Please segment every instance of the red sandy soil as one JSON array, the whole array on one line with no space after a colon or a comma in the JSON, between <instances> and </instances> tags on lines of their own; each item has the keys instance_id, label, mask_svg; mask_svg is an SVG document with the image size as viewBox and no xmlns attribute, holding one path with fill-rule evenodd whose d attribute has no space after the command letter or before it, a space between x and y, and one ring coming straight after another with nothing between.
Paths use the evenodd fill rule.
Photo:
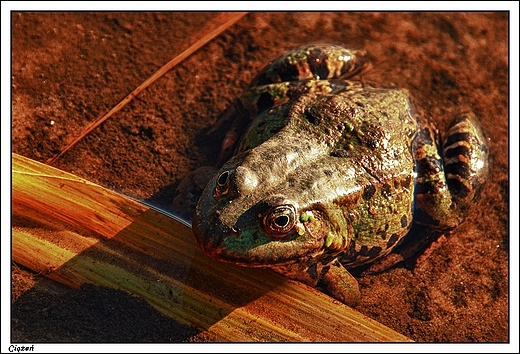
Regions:
<instances>
[{"instance_id":1,"label":"red sandy soil","mask_svg":"<svg viewBox=\"0 0 520 354\"><path fill-rule=\"evenodd\" d=\"M334 43L368 51L373 63L371 80L408 89L416 102L443 131L452 117L462 110L473 109L487 137L491 161L490 175L479 202L468 218L429 258L413 269L397 267L381 274L363 276L359 280L363 295L359 311L417 341L434 342L507 342L509 338L509 252L508 69L508 13L419 13L351 13L347 12L295 13L272 12L249 14L172 70L58 160L55 166L111 189L166 209L170 208L175 189L184 176L199 166L214 164L220 142L216 139L208 139L205 134L230 102L268 61L289 49L308 43ZM43 162L53 156L88 124L106 112L150 75L182 50L216 13L13 13L12 18L12 152ZM74 291L13 264L12 283L12 342L142 342L205 341L204 336L159 314L147 304L121 292L93 287Z\"/></svg>"}]
</instances>

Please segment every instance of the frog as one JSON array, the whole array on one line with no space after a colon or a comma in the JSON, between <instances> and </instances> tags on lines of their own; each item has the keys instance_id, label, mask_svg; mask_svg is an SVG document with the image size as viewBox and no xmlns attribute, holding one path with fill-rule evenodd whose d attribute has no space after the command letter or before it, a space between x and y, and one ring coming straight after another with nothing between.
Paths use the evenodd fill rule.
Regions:
<instances>
[{"instance_id":1,"label":"frog","mask_svg":"<svg viewBox=\"0 0 520 354\"><path fill-rule=\"evenodd\" d=\"M408 237L413 225L448 234L464 221L477 200L488 173L488 151L483 133L473 112L462 112L454 118L443 137L433 123L415 110L408 89L380 87L363 79L362 74L372 66L366 51L349 49L335 44L311 44L291 50L272 61L253 79L242 95L224 112L225 119L232 120L232 128L223 140L218 171L213 174L197 202L192 223L194 236L202 251L216 260L241 266L269 268L289 278L319 289L348 306L356 306L361 300L360 286L349 270L381 261Z\"/></svg>"}]
</instances>

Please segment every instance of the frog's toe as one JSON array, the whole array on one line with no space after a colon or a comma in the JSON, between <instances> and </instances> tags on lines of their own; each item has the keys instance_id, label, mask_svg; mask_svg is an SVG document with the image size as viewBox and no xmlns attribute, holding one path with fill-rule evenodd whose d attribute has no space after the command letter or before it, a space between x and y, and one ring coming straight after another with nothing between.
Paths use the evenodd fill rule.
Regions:
<instances>
[{"instance_id":1,"label":"frog's toe","mask_svg":"<svg viewBox=\"0 0 520 354\"><path fill-rule=\"evenodd\" d=\"M358 305L361 299L361 295L357 281L341 264L337 259L323 269L321 280L327 291L333 297L349 306L354 307Z\"/></svg>"}]
</instances>

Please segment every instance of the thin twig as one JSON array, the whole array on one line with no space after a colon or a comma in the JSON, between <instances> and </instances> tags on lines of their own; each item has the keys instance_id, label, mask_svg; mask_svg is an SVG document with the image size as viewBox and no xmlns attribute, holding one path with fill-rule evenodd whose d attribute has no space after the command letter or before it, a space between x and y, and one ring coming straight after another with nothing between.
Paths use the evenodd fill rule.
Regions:
<instances>
[{"instance_id":1,"label":"thin twig","mask_svg":"<svg viewBox=\"0 0 520 354\"><path fill-rule=\"evenodd\" d=\"M96 120L86 127L76 139L64 147L58 154L46 161L46 164L51 165L61 156L75 145L93 130L119 111L131 101L140 93L167 72L225 30L236 22L246 14L246 12L238 13L223 13L218 16L208 24L206 33L201 38L197 40L184 51L170 61L153 74L127 96L107 113Z\"/></svg>"}]
</instances>

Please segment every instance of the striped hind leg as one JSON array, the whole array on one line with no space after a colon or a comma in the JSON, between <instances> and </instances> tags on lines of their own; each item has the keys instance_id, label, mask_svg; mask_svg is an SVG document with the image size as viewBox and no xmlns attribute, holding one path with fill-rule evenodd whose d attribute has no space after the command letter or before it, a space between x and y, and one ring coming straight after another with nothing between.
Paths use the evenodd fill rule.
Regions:
<instances>
[{"instance_id":1,"label":"striped hind leg","mask_svg":"<svg viewBox=\"0 0 520 354\"><path fill-rule=\"evenodd\" d=\"M420 130L413 145L417 176L415 191L415 221L420 224L428 225L438 230L449 230L454 228L464 220L471 206L479 194L488 172L488 153L483 135L472 113L465 113L451 123L441 145L439 132L434 127L426 127Z\"/></svg>"}]
</instances>

